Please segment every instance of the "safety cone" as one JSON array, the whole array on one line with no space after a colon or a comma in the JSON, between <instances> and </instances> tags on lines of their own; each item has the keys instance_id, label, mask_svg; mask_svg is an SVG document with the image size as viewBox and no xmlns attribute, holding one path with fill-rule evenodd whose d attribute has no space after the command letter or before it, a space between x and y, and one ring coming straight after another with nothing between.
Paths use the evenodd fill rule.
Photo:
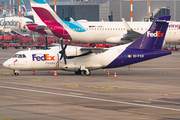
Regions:
<instances>
[{"instance_id":1,"label":"safety cone","mask_svg":"<svg viewBox=\"0 0 180 120\"><path fill-rule=\"evenodd\" d=\"M114 78L117 78L116 73L115 71Z\"/></svg>"},{"instance_id":2,"label":"safety cone","mask_svg":"<svg viewBox=\"0 0 180 120\"><path fill-rule=\"evenodd\" d=\"M110 76L109 71L108 69L107 76Z\"/></svg>"},{"instance_id":3,"label":"safety cone","mask_svg":"<svg viewBox=\"0 0 180 120\"><path fill-rule=\"evenodd\" d=\"M12 49L12 54L14 54L13 50Z\"/></svg>"},{"instance_id":4,"label":"safety cone","mask_svg":"<svg viewBox=\"0 0 180 120\"><path fill-rule=\"evenodd\" d=\"M35 71L33 71L33 75L35 75Z\"/></svg>"},{"instance_id":5,"label":"safety cone","mask_svg":"<svg viewBox=\"0 0 180 120\"><path fill-rule=\"evenodd\" d=\"M54 76L57 76L57 73L55 69L54 72Z\"/></svg>"}]
</instances>

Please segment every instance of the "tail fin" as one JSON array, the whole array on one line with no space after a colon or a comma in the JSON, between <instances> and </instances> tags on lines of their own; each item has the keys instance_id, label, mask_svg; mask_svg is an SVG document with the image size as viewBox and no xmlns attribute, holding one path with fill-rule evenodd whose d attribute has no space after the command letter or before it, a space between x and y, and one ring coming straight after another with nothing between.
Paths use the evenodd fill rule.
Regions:
<instances>
[{"instance_id":1,"label":"tail fin","mask_svg":"<svg viewBox=\"0 0 180 120\"><path fill-rule=\"evenodd\" d=\"M41 24L45 24L48 25L48 23L58 23L58 21L62 21L61 20L52 9L47 3L45 0L30 0L30 2L32 9L34 17L35 23Z\"/></svg>"},{"instance_id":2,"label":"tail fin","mask_svg":"<svg viewBox=\"0 0 180 120\"><path fill-rule=\"evenodd\" d=\"M28 16L26 15L27 11L26 8L23 2L23 0L21 0L21 2L22 12L23 16Z\"/></svg>"},{"instance_id":3,"label":"tail fin","mask_svg":"<svg viewBox=\"0 0 180 120\"><path fill-rule=\"evenodd\" d=\"M161 16L154 20L151 26L147 32L145 33L135 41L126 48L135 49L150 49L154 50L161 49L163 44L167 29L168 25L167 21L171 20L170 19L170 16Z\"/></svg>"},{"instance_id":4,"label":"tail fin","mask_svg":"<svg viewBox=\"0 0 180 120\"><path fill-rule=\"evenodd\" d=\"M77 32L84 32L86 31L83 26L80 23L73 21L70 22L60 19L50 6L49 6L45 0L30 0L30 2L32 9L35 22L37 24L41 26L46 26L52 29L50 29L54 37L55 36L61 38L61 37L67 39L72 39L67 30L71 29Z\"/></svg>"}]
</instances>

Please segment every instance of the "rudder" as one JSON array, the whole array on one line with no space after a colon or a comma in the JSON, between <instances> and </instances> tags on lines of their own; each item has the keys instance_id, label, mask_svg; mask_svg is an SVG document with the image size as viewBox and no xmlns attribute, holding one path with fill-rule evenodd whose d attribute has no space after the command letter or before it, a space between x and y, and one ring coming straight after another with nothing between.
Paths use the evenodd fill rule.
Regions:
<instances>
[{"instance_id":1,"label":"rudder","mask_svg":"<svg viewBox=\"0 0 180 120\"><path fill-rule=\"evenodd\" d=\"M170 16L161 16L154 20L151 26L147 32L145 33L135 41L126 48L133 49L152 49L154 50L161 49L163 44L167 29L168 25L169 24L165 21L169 21L170 20Z\"/></svg>"}]
</instances>

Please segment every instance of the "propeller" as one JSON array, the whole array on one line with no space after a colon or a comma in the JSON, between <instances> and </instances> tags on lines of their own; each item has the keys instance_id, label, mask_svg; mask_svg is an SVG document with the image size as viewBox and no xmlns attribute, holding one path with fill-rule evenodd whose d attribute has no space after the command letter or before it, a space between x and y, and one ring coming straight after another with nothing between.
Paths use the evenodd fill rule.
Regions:
<instances>
[{"instance_id":1,"label":"propeller","mask_svg":"<svg viewBox=\"0 0 180 120\"><path fill-rule=\"evenodd\" d=\"M67 56L66 55L65 50L67 46L66 44L64 48L63 46L63 42L61 38L61 48L62 50L58 52L61 54L60 61L63 57L64 58L65 66L67 64L66 60Z\"/></svg>"}]
</instances>

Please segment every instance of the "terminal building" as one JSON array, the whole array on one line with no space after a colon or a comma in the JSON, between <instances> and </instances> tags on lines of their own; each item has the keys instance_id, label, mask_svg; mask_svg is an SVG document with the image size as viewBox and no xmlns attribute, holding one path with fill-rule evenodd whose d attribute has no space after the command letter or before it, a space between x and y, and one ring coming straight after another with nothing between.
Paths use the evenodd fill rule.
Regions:
<instances>
[{"instance_id":1,"label":"terminal building","mask_svg":"<svg viewBox=\"0 0 180 120\"><path fill-rule=\"evenodd\" d=\"M61 2L57 1L57 14L61 19L66 20L68 21L70 16L71 17L75 20L80 20L84 19L90 21L122 21L123 17L126 21L130 21L131 17L130 16L130 6L131 0L109 0L111 1L105 0L64 0L66 1L61 0ZM178 6L180 6L180 1L178 0L151 0L150 3L150 8L151 20L153 20L153 18L157 18L158 16L167 15L171 15L171 21L180 21L180 11L179 13L180 9ZM133 21L148 21L149 7L149 0L133 0ZM54 10L54 2L49 2L49 3Z\"/></svg>"}]
</instances>

